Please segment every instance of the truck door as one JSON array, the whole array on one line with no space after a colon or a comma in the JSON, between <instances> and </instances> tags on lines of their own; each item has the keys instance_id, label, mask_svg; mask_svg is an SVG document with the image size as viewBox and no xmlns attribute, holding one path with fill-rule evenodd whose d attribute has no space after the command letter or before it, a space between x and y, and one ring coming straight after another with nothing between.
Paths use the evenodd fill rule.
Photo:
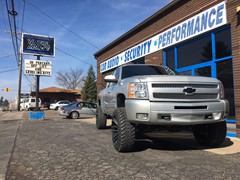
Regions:
<instances>
[{"instance_id":1,"label":"truck door","mask_svg":"<svg viewBox=\"0 0 240 180\"><path fill-rule=\"evenodd\" d=\"M107 110L109 114L113 114L113 112L115 109L117 101L116 96L116 89L118 85L118 81L117 83L110 83L106 93L107 93L105 97L106 99ZM113 72L113 76L114 75L116 79L119 79L120 75L120 68L118 68Z\"/></svg>"}]
</instances>

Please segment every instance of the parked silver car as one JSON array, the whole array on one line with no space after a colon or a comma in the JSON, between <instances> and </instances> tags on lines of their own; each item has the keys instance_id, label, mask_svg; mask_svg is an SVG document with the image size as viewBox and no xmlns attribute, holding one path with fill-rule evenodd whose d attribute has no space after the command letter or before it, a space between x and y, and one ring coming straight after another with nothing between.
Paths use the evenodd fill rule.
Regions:
<instances>
[{"instance_id":1,"label":"parked silver car","mask_svg":"<svg viewBox=\"0 0 240 180\"><path fill-rule=\"evenodd\" d=\"M73 102L68 105L60 107L58 111L60 115L65 116L68 118L75 119L79 118L80 117L95 117L96 115L96 105L95 103L87 102Z\"/></svg>"}]
</instances>

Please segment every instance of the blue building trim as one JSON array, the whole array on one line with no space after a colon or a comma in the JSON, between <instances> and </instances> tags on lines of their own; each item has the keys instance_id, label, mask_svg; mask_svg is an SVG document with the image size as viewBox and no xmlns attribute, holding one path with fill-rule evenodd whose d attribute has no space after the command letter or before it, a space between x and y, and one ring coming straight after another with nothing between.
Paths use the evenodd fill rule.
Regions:
<instances>
[{"instance_id":1,"label":"blue building trim","mask_svg":"<svg viewBox=\"0 0 240 180\"><path fill-rule=\"evenodd\" d=\"M165 51L163 51L163 62L165 66L167 64L166 60L167 62L167 52Z\"/></svg>"},{"instance_id":2,"label":"blue building trim","mask_svg":"<svg viewBox=\"0 0 240 180\"><path fill-rule=\"evenodd\" d=\"M177 49L178 48L174 47L174 59L175 65L175 69L177 69L178 65L178 54Z\"/></svg>"},{"instance_id":3,"label":"blue building trim","mask_svg":"<svg viewBox=\"0 0 240 180\"><path fill-rule=\"evenodd\" d=\"M227 133L227 135L225 136L230 137L237 138L237 134L233 133Z\"/></svg>"},{"instance_id":4,"label":"blue building trim","mask_svg":"<svg viewBox=\"0 0 240 180\"><path fill-rule=\"evenodd\" d=\"M226 122L232 124L236 124L236 120L228 120L227 118Z\"/></svg>"}]
</instances>

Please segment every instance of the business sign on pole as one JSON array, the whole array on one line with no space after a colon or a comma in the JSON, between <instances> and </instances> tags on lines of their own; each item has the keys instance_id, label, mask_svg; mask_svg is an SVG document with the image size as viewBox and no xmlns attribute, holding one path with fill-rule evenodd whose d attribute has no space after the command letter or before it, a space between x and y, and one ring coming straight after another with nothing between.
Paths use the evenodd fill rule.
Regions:
<instances>
[{"instance_id":1,"label":"business sign on pole","mask_svg":"<svg viewBox=\"0 0 240 180\"><path fill-rule=\"evenodd\" d=\"M55 55L55 42L54 37L53 37L38 35L23 33L22 36L22 42L21 49L21 53L31 55L37 55L54 57Z\"/></svg>"},{"instance_id":2,"label":"business sign on pole","mask_svg":"<svg viewBox=\"0 0 240 180\"><path fill-rule=\"evenodd\" d=\"M51 76L52 74L52 63L50 61L34 60L25 59L24 68L24 74L28 75L32 75L47 76Z\"/></svg>"}]
</instances>

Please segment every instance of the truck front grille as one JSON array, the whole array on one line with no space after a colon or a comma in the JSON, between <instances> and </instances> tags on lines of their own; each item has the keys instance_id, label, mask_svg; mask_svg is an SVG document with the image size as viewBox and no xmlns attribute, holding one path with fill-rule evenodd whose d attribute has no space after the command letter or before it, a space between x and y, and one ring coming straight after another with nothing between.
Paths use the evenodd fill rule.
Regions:
<instances>
[{"instance_id":1,"label":"truck front grille","mask_svg":"<svg viewBox=\"0 0 240 180\"><path fill-rule=\"evenodd\" d=\"M217 85L207 84L167 84L153 83L152 86L152 88L182 88L191 86L193 88L217 88Z\"/></svg>"},{"instance_id":2,"label":"truck front grille","mask_svg":"<svg viewBox=\"0 0 240 180\"><path fill-rule=\"evenodd\" d=\"M153 97L159 99L216 99L218 96L218 94L195 94L188 96L184 95L186 94L180 93L153 93Z\"/></svg>"},{"instance_id":3,"label":"truck front grille","mask_svg":"<svg viewBox=\"0 0 240 180\"><path fill-rule=\"evenodd\" d=\"M195 83L191 84L183 83L171 83L173 84L167 83L152 83L149 85L150 99L150 100L155 101L180 101L182 102L187 101L185 102L194 101L206 101L204 100L210 101L214 101L218 99L219 92L218 85L219 84L209 84L205 83L199 84Z\"/></svg>"}]
</instances>

